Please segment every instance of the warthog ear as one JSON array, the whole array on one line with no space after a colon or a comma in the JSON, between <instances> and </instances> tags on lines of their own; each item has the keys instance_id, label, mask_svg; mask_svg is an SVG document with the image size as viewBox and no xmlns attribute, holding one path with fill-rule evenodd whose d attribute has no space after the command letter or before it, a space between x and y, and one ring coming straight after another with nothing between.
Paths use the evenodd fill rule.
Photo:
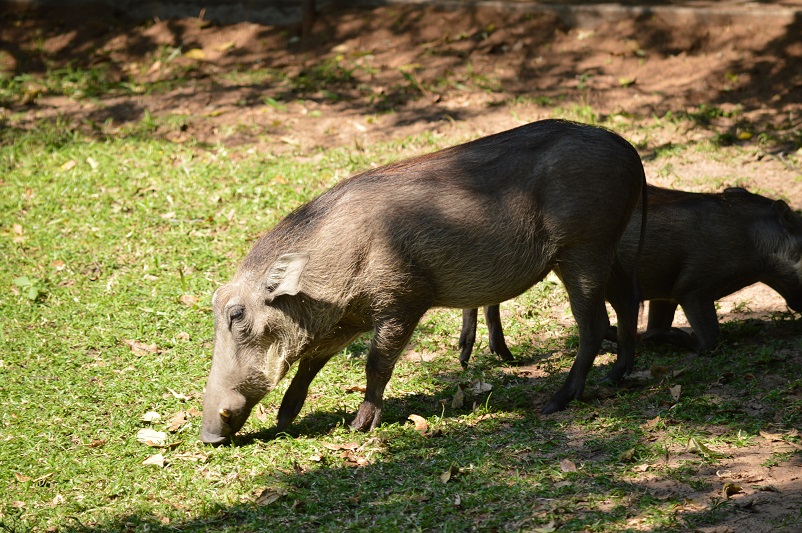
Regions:
<instances>
[{"instance_id":1,"label":"warthog ear","mask_svg":"<svg viewBox=\"0 0 802 533\"><path fill-rule=\"evenodd\" d=\"M772 205L773 210L777 215L785 228L790 231L798 232L802 232L802 217L801 217L789 207L787 203L781 200L776 200Z\"/></svg>"},{"instance_id":2,"label":"warthog ear","mask_svg":"<svg viewBox=\"0 0 802 533\"><path fill-rule=\"evenodd\" d=\"M301 276L309 260L309 255L304 253L291 253L280 256L270 268L267 274L264 286L268 294L266 299L268 303L275 298L282 295L295 295L299 293L301 289Z\"/></svg>"}]
</instances>

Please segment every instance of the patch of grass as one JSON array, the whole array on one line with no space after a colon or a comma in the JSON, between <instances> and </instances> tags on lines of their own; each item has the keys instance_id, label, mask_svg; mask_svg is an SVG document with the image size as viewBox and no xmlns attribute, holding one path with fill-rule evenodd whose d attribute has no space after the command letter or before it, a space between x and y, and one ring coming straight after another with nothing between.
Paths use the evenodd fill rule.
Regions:
<instances>
[{"instance_id":1,"label":"patch of grass","mask_svg":"<svg viewBox=\"0 0 802 533\"><path fill-rule=\"evenodd\" d=\"M57 68L40 75L35 75L26 73L15 75L0 74L0 105L9 105L15 103L29 104L43 96L66 96L74 99L95 98L106 96L126 96L164 91L186 83L187 70L172 72L168 79L152 81L137 81L130 77L114 72L110 64L102 62L91 67L84 67L72 64Z\"/></svg>"},{"instance_id":2,"label":"patch of grass","mask_svg":"<svg viewBox=\"0 0 802 533\"><path fill-rule=\"evenodd\" d=\"M638 369L658 365L684 373L606 392L598 384L614 356L603 355L590 376L587 395L564 413L542 418L537 411L560 385L573 361L577 337L562 286L552 276L501 308L507 339L519 362L507 366L489 352L483 324L469 368L463 370L456 359L460 311L434 309L424 317L387 390L383 425L371 434L353 433L346 427L361 401L368 336L358 339L322 369L296 422L278 435L274 417L291 375L261 403L231 446L211 448L198 442L201 401L212 345L211 293L231 275L255 239L296 207L356 170L465 141L429 133L379 145L323 150L304 158L168 142L152 134L164 127L177 127L189 117L177 116L174 123L146 117L138 124L100 140L86 137L65 121L38 124L28 131L0 131L0 256L0 374L2 378L0 425L0 528L12 531L57 529L64 531L250 531L270 526L279 531L497 530L626 531L637 527L679 532L690 523L715 523L722 510L714 503L693 517L676 500L657 498L642 474L646 465L655 479L679 482L702 493L710 488L698 467L725 459L693 456L684 464L661 467L661 461L683 452L692 437L717 450L745 446L761 429L790 430L799 420L799 358L792 355L802 334L795 320L724 325L727 348L711 356L686 358L668 349L641 350ZM136 440L142 428L167 432L167 445L157 449ZM422 435L408 421L410 413L425 417L430 429ZM758 376L786 377L786 395ZM669 388L681 384L680 399L674 402ZM165 465L142 464L159 453ZM142 420L149 410L161 414L159 421ZM453 401L459 387L465 396L462 406ZM773 456L771 465L790 459L787 454ZM725 369L733 374L726 383L720 379ZM490 390L474 388L481 380Z\"/></svg>"}]
</instances>

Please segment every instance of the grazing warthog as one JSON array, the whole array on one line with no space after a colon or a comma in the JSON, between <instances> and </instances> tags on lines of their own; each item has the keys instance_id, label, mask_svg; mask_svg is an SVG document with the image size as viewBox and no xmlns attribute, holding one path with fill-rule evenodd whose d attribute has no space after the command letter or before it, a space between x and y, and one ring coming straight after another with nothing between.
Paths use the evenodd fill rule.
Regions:
<instances>
[{"instance_id":1,"label":"grazing warthog","mask_svg":"<svg viewBox=\"0 0 802 533\"><path fill-rule=\"evenodd\" d=\"M559 264L580 332L580 345L575 363L564 385L543 410L554 412L582 394L585 380L609 324L604 303L604 290L610 280L620 286L622 324L630 324L633 351L638 305L634 278L615 261L615 249L635 207L645 192L645 178L639 155L631 145L611 131L575 123L548 119L416 158L373 169L347 179L290 214L254 245L231 282L219 288L213 298L215 333L213 361L204 396L201 438L206 443L224 442L241 428L255 404L276 386L293 364L299 366L278 410L278 429L283 429L299 414L311 382L326 362L363 332L374 331L366 363L366 396L350 426L365 431L380 424L383 392L396 362L423 313L433 306L465 308L495 304L524 292Z\"/></svg>"},{"instance_id":2,"label":"grazing warthog","mask_svg":"<svg viewBox=\"0 0 802 533\"><path fill-rule=\"evenodd\" d=\"M779 293L794 312L802 313L802 217L781 200L772 200L740 188L729 188L718 194L693 193L648 186L648 221L645 240L637 263L642 299L650 301L647 330L642 336L643 341L674 344L693 351L706 352L715 349L719 342L720 330L715 309L715 301L755 283L762 282ZM500 354L505 360L513 360L505 342L497 305L485 307L491 352ZM639 243L642 220L634 215L619 244L618 251L622 264L634 266ZM460 361L467 363L475 338L477 309L464 309ZM693 330L692 335L672 326L677 305L681 305ZM617 287L608 287L608 297ZM614 330L607 338L615 340Z\"/></svg>"}]
</instances>

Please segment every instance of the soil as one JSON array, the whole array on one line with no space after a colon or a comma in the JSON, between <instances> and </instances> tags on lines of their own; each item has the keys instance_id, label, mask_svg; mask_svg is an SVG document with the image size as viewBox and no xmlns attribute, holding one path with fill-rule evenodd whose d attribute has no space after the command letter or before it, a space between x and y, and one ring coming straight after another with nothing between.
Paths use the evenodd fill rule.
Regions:
<instances>
[{"instance_id":1,"label":"soil","mask_svg":"<svg viewBox=\"0 0 802 533\"><path fill-rule=\"evenodd\" d=\"M426 132L460 139L491 133L552 115L556 107L627 122L632 117L684 116L694 120L634 130L630 140L641 148L650 183L706 192L730 185L744 186L802 208L802 15L762 16L759 10L771 7L802 8L802 2L724 3L735 11L712 18L708 10L715 2L645 2L659 5L678 4L687 11L618 16L583 27L570 27L559 14L486 8L442 9L417 6L391 6L330 11L320 14L311 33L300 37L297 27L278 27L246 22L224 25L199 18L133 21L114 10L85 12L55 8L7 12L0 28L0 70L8 75L41 73L70 67L101 68L108 83L130 82L135 94L114 90L96 95L58 95L34 80L27 82L24 96L0 107L0 124L25 129L37 121L62 119L87 134L101 137L125 130L148 116L159 125L154 133L173 141L228 147L243 157L255 153L313 154L318 147L363 146ZM773 454L794 451L793 445L766 435L758 445L717 450L727 455L717 468L695 474L712 489L695 490L657 474L665 465L657 465L641 473L640 482L658 497L685 497L687 513L695 513L720 498L736 500L741 511L702 531L774 531L778 520L798 516L802 505L802 465L799 454L772 466L764 466ZM723 300L719 309L722 320L764 317L785 307L783 299L765 287L756 285ZM715 136L744 147L732 159L693 150L655 158L656 151L678 145L692 145ZM722 482L738 483L741 493L721 496ZM681 461L685 450L672 450L670 461Z\"/></svg>"}]
</instances>

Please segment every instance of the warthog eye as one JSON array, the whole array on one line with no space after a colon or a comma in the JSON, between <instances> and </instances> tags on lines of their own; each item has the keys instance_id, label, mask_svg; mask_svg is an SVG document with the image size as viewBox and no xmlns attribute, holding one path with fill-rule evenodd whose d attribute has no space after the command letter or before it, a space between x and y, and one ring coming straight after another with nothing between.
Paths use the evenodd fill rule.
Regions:
<instances>
[{"instance_id":1,"label":"warthog eye","mask_svg":"<svg viewBox=\"0 0 802 533\"><path fill-rule=\"evenodd\" d=\"M229 326L231 326L234 322L239 320L243 318L245 310L244 306L240 305L236 305L231 307L228 314L229 320Z\"/></svg>"}]
</instances>

